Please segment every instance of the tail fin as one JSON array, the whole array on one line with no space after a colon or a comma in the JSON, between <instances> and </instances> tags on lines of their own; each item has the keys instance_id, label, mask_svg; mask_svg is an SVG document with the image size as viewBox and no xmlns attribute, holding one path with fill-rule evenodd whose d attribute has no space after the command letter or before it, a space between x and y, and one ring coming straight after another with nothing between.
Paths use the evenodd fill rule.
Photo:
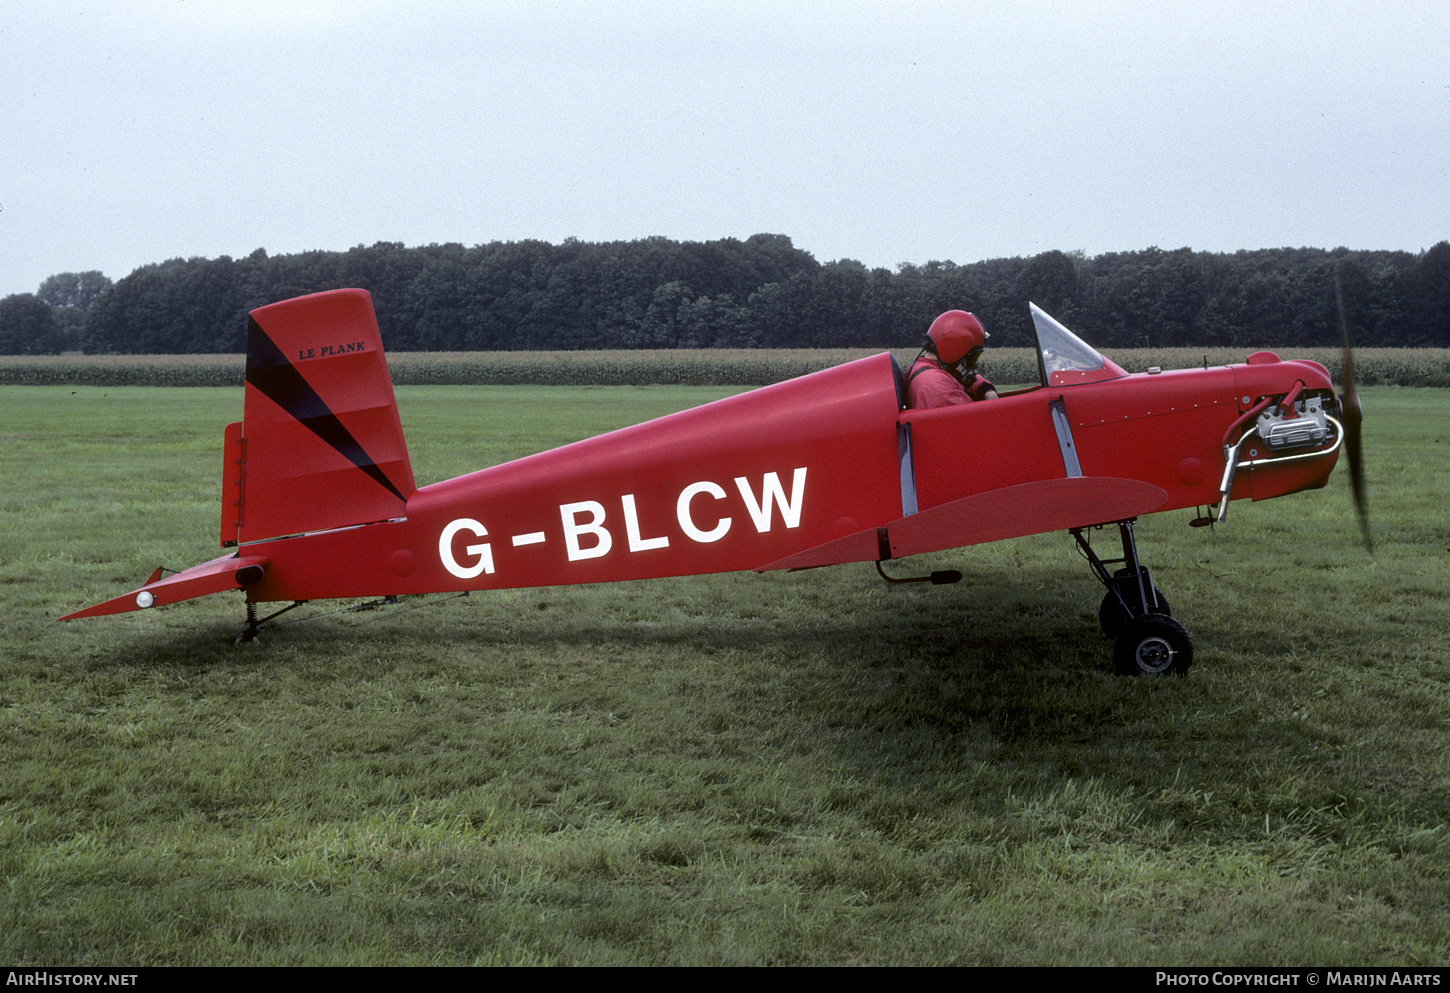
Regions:
<instances>
[{"instance_id":1,"label":"tail fin","mask_svg":"<svg viewBox=\"0 0 1450 993\"><path fill-rule=\"evenodd\" d=\"M243 421L227 428L221 540L228 545L390 519L403 515L406 500L416 487L370 297L364 290L346 289L295 298L250 312Z\"/></svg>"}]
</instances>

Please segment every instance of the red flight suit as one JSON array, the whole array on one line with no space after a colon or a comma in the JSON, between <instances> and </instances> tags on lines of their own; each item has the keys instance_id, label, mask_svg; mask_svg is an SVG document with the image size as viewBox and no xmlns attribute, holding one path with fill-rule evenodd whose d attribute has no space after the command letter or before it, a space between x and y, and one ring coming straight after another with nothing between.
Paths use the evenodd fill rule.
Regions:
<instances>
[{"instance_id":1,"label":"red flight suit","mask_svg":"<svg viewBox=\"0 0 1450 993\"><path fill-rule=\"evenodd\" d=\"M936 356L924 354L912 366L907 377L907 405L909 409L926 409L983 400L988 391L994 390L993 384L984 377L976 375L969 388L965 388L943 366Z\"/></svg>"}]
</instances>

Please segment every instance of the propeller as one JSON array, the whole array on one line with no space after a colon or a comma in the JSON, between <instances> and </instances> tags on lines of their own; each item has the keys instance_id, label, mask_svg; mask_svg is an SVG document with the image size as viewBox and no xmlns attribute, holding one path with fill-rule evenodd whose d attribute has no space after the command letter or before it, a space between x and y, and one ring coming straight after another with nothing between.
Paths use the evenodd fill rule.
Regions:
<instances>
[{"instance_id":1,"label":"propeller","mask_svg":"<svg viewBox=\"0 0 1450 993\"><path fill-rule=\"evenodd\" d=\"M1345 447L1349 460L1351 490L1360 529L1367 550L1374 553L1365 488L1362 435L1362 406L1356 389L1352 335L1344 304L1340 281L1336 272L1335 281L1336 302L1339 317L1343 390L1340 399L1345 435Z\"/></svg>"}]
</instances>

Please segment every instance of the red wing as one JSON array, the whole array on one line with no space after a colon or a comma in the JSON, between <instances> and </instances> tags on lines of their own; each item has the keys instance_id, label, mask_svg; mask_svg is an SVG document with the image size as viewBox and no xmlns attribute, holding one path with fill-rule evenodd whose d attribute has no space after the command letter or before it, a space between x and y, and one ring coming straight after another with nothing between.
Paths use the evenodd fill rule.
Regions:
<instances>
[{"instance_id":1,"label":"red wing","mask_svg":"<svg viewBox=\"0 0 1450 993\"><path fill-rule=\"evenodd\" d=\"M761 566L756 571L808 568L839 563L895 558L1035 534L1112 522L1151 513L1169 499L1162 488L1136 480L1108 477L1075 477L1024 483L958 499L898 520L883 529L867 529Z\"/></svg>"}]
</instances>

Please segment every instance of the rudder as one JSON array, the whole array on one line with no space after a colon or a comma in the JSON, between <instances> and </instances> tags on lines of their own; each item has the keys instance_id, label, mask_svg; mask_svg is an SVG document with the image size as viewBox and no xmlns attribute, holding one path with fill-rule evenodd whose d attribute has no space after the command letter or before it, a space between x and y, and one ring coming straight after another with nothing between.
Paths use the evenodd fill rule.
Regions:
<instances>
[{"instance_id":1,"label":"rudder","mask_svg":"<svg viewBox=\"0 0 1450 993\"><path fill-rule=\"evenodd\" d=\"M227 428L221 537L224 546L402 517L407 498L416 487L370 295L364 290L344 289L295 298L253 310L250 314L243 422Z\"/></svg>"}]
</instances>

